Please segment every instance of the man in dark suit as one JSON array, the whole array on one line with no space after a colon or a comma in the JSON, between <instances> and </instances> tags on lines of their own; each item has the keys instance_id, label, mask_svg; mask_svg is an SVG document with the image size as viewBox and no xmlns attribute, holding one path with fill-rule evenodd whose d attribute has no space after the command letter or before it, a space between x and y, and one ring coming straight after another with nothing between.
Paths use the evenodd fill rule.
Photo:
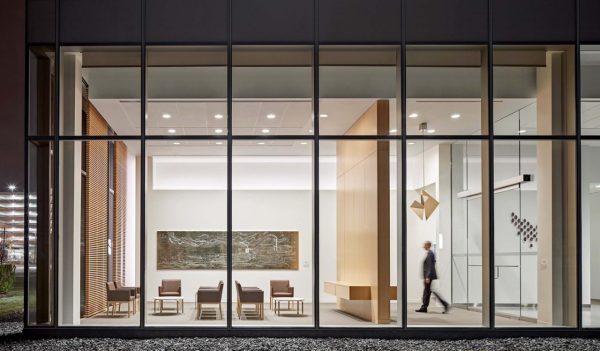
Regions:
<instances>
[{"instance_id":1,"label":"man in dark suit","mask_svg":"<svg viewBox=\"0 0 600 351\"><path fill-rule=\"evenodd\" d=\"M424 288L422 300L422 306L415 312L421 312L426 313L430 302L430 298L432 293L436 296L437 299L441 302L444 307L444 312L442 313L447 313L449 310L449 303L444 300L439 294L431 289L431 285L433 281L437 279L436 265L436 260L435 255L431 249L432 245L430 241L426 241L423 246L426 252L426 256L423 262L423 270Z\"/></svg>"}]
</instances>

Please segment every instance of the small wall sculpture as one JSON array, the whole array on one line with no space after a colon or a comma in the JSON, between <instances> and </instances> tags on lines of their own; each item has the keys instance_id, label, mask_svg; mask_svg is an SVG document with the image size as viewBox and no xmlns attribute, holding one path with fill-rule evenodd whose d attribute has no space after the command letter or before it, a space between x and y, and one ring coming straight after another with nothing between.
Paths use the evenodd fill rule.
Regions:
<instances>
[{"instance_id":1,"label":"small wall sculpture","mask_svg":"<svg viewBox=\"0 0 600 351\"><path fill-rule=\"evenodd\" d=\"M526 245L528 244L529 248L533 248L535 243L538 241L538 227L536 224L535 226L528 220L524 218L521 218L516 214L513 211L510 216L511 218L511 222L517 230L517 235L521 237L523 243Z\"/></svg>"},{"instance_id":2,"label":"small wall sculpture","mask_svg":"<svg viewBox=\"0 0 600 351\"><path fill-rule=\"evenodd\" d=\"M227 233L223 231L157 231L157 270L225 270L227 266ZM243 231L233 233L233 270L298 270L299 244L297 231Z\"/></svg>"}]
</instances>

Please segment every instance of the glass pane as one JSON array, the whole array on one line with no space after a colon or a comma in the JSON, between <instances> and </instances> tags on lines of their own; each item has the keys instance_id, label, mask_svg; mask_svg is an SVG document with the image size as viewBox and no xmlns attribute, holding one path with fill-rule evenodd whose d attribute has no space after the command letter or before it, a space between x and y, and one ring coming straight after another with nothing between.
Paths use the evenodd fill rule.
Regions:
<instances>
[{"instance_id":1,"label":"glass pane","mask_svg":"<svg viewBox=\"0 0 600 351\"><path fill-rule=\"evenodd\" d=\"M139 225L137 221L139 210L139 159L140 145L138 141L63 141L60 145L60 196L61 204L59 214L59 325L72 326L111 326L120 325L137 326L140 322L139 314L140 292L139 269ZM87 128L104 132L110 127L100 114L91 113L87 121Z\"/></svg>"},{"instance_id":2,"label":"glass pane","mask_svg":"<svg viewBox=\"0 0 600 351\"><path fill-rule=\"evenodd\" d=\"M401 325L401 307L397 302L401 289L397 286L401 280L400 229L397 224L398 202L398 168L397 157L400 153L397 142L369 140L321 141L319 160L319 206L320 290L320 326L353 327L397 327ZM373 115L387 118L387 113L376 108L380 113Z\"/></svg>"},{"instance_id":3,"label":"glass pane","mask_svg":"<svg viewBox=\"0 0 600 351\"><path fill-rule=\"evenodd\" d=\"M599 86L600 78L600 46L596 45L585 45L581 46L580 57L580 88L581 100L580 104L581 112L581 135L600 135L600 90Z\"/></svg>"},{"instance_id":4,"label":"glass pane","mask_svg":"<svg viewBox=\"0 0 600 351\"><path fill-rule=\"evenodd\" d=\"M166 47L152 46L147 48L147 101L146 134L151 135L227 135L227 128L227 50L223 47L182 47L172 46Z\"/></svg>"},{"instance_id":5,"label":"glass pane","mask_svg":"<svg viewBox=\"0 0 600 351\"><path fill-rule=\"evenodd\" d=\"M416 326L483 326L482 301L483 274L482 267L482 221L483 211L481 199L482 180L482 143L478 141L450 140L411 140L407 146L407 203L407 278L408 324Z\"/></svg>"},{"instance_id":6,"label":"glass pane","mask_svg":"<svg viewBox=\"0 0 600 351\"><path fill-rule=\"evenodd\" d=\"M596 273L600 266L600 258L594 250L600 246L600 222L597 215L600 210L600 177L599 162L600 141L583 141L581 148L581 211L582 245L581 249L582 271L582 315L584 327L596 327L600 326L600 278Z\"/></svg>"},{"instance_id":7,"label":"glass pane","mask_svg":"<svg viewBox=\"0 0 600 351\"><path fill-rule=\"evenodd\" d=\"M233 83L233 133L241 135L305 135L313 133L312 113L313 79L312 63L313 51L311 46L234 46L233 51Z\"/></svg>"},{"instance_id":8,"label":"glass pane","mask_svg":"<svg viewBox=\"0 0 600 351\"><path fill-rule=\"evenodd\" d=\"M472 135L487 134L487 130L482 131L482 126L486 125L487 121L482 122L482 118L487 120L487 68L486 47L479 46L409 46L406 53L407 61L406 73L407 97L407 134L416 135Z\"/></svg>"},{"instance_id":9,"label":"glass pane","mask_svg":"<svg viewBox=\"0 0 600 351\"><path fill-rule=\"evenodd\" d=\"M575 141L561 141L542 140L538 141L497 141L494 147L494 176L496 189L494 198L495 258L494 276L495 282L496 325L510 327L576 326L576 248L575 145Z\"/></svg>"},{"instance_id":10,"label":"glass pane","mask_svg":"<svg viewBox=\"0 0 600 351\"><path fill-rule=\"evenodd\" d=\"M226 325L227 316L227 145L225 141L207 141L191 140L161 141L155 140L146 143L146 277L146 325L159 326L196 326L209 327Z\"/></svg>"},{"instance_id":11,"label":"glass pane","mask_svg":"<svg viewBox=\"0 0 600 351\"><path fill-rule=\"evenodd\" d=\"M570 46L495 46L494 51L493 85L494 107L494 134L499 135L575 135L575 77L574 48Z\"/></svg>"},{"instance_id":12,"label":"glass pane","mask_svg":"<svg viewBox=\"0 0 600 351\"><path fill-rule=\"evenodd\" d=\"M54 144L50 142L30 142L29 147L29 169L27 177L29 192L28 197L29 209L28 254L29 268L27 275L29 285L27 293L29 298L27 307L28 311L27 320L28 325L52 325L55 318L52 314L52 306L54 288L52 262L55 254L53 224L54 169Z\"/></svg>"},{"instance_id":13,"label":"glass pane","mask_svg":"<svg viewBox=\"0 0 600 351\"><path fill-rule=\"evenodd\" d=\"M34 136L49 136L54 134L54 116L55 78L54 74L55 62L55 56L54 47L34 46L29 50L29 87L29 112L29 127L28 134Z\"/></svg>"},{"instance_id":14,"label":"glass pane","mask_svg":"<svg viewBox=\"0 0 600 351\"><path fill-rule=\"evenodd\" d=\"M233 144L233 200L233 282L233 325L238 326L257 326L261 327L276 326L313 326L313 261L312 256L313 238L312 142L300 140L239 140Z\"/></svg>"},{"instance_id":15,"label":"glass pane","mask_svg":"<svg viewBox=\"0 0 600 351\"><path fill-rule=\"evenodd\" d=\"M60 93L60 127L61 135L140 135L141 119L140 101L141 95L141 55L139 47L97 47L65 47L61 48ZM108 131L87 129L81 119L79 111L86 108L90 105L105 118L110 127Z\"/></svg>"},{"instance_id":16,"label":"glass pane","mask_svg":"<svg viewBox=\"0 0 600 351\"><path fill-rule=\"evenodd\" d=\"M320 104L319 119L321 135L344 135L353 128L353 135L393 135L399 133L400 124L397 120L400 107L400 67L399 63L400 51L399 46L320 46L319 91ZM357 123L363 115L369 112L374 105L376 101L385 115L377 126L365 126Z\"/></svg>"}]
</instances>

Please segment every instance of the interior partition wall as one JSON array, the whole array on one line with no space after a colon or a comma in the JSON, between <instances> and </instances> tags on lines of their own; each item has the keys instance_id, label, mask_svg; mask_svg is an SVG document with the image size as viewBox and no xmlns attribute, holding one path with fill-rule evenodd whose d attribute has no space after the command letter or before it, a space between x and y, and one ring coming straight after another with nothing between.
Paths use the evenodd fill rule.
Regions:
<instances>
[{"instance_id":1,"label":"interior partition wall","mask_svg":"<svg viewBox=\"0 0 600 351\"><path fill-rule=\"evenodd\" d=\"M254 335L409 336L596 335L594 268L594 179L596 52L600 37L590 10L593 0L457 1L451 7L447 1L387 0L314 0L201 1L111 0L102 5L92 0L28 0L26 141L27 205L25 331L48 335ZM427 314L414 311L422 305L424 243L429 241L437 257L438 278L432 287L441 297L432 299ZM285 282L295 298L273 303L273 281ZM450 314L444 314L444 301L451 304Z\"/></svg>"}]
</instances>

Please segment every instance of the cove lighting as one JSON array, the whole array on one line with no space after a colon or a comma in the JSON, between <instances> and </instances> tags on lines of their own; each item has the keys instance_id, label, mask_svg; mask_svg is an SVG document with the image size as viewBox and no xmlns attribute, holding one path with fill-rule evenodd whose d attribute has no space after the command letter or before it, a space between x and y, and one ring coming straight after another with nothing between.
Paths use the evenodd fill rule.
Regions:
<instances>
[{"instance_id":1,"label":"cove lighting","mask_svg":"<svg viewBox=\"0 0 600 351\"><path fill-rule=\"evenodd\" d=\"M168 129L168 133L174 134L175 132L176 134L176 130L174 129Z\"/></svg>"},{"instance_id":2,"label":"cove lighting","mask_svg":"<svg viewBox=\"0 0 600 351\"><path fill-rule=\"evenodd\" d=\"M451 115L452 120L453 119L457 119L461 117L461 115L457 113L455 113Z\"/></svg>"},{"instance_id":3,"label":"cove lighting","mask_svg":"<svg viewBox=\"0 0 600 351\"><path fill-rule=\"evenodd\" d=\"M262 129L262 133L265 134L269 133L271 131L268 129Z\"/></svg>"},{"instance_id":4,"label":"cove lighting","mask_svg":"<svg viewBox=\"0 0 600 351\"><path fill-rule=\"evenodd\" d=\"M166 113L162 115L162 118L166 119L170 119L171 117L171 115L170 114L166 114Z\"/></svg>"},{"instance_id":5,"label":"cove lighting","mask_svg":"<svg viewBox=\"0 0 600 351\"><path fill-rule=\"evenodd\" d=\"M222 119L224 116L221 114L215 114L214 117L216 119Z\"/></svg>"},{"instance_id":6,"label":"cove lighting","mask_svg":"<svg viewBox=\"0 0 600 351\"><path fill-rule=\"evenodd\" d=\"M275 119L276 117L276 115L274 114L268 114L265 116L269 119Z\"/></svg>"},{"instance_id":7,"label":"cove lighting","mask_svg":"<svg viewBox=\"0 0 600 351\"><path fill-rule=\"evenodd\" d=\"M412 118L417 118L419 115L416 113L412 113L407 117Z\"/></svg>"}]
</instances>

